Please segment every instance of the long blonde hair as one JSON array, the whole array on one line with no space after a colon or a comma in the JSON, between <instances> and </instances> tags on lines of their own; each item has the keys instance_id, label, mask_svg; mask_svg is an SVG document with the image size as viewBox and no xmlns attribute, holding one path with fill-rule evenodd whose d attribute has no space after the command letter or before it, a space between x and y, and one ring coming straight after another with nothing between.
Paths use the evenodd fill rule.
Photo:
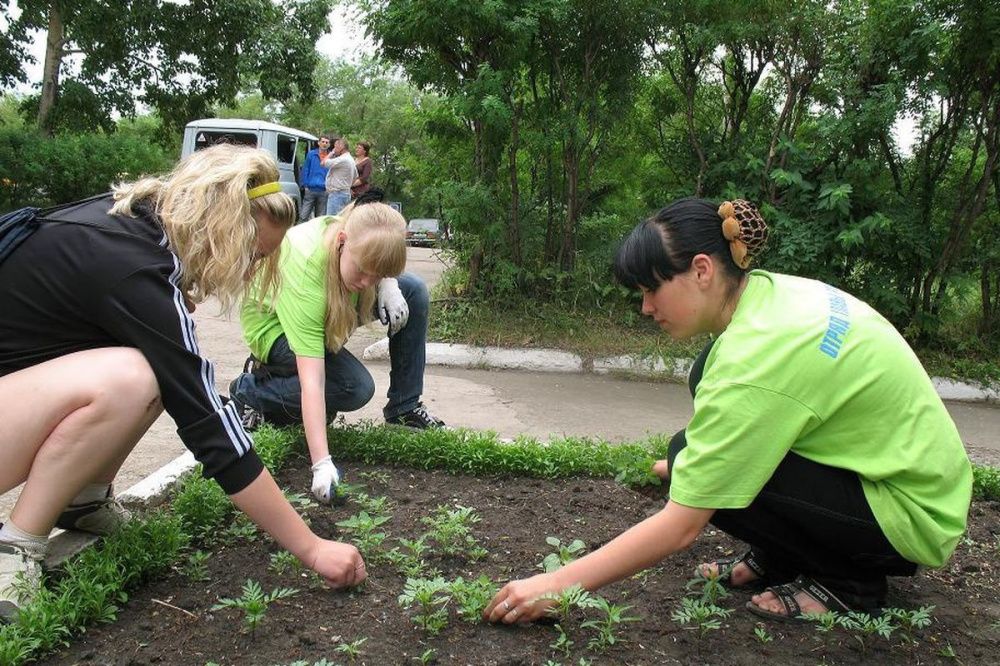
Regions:
<instances>
[{"instance_id":1,"label":"long blonde hair","mask_svg":"<svg viewBox=\"0 0 1000 666\"><path fill-rule=\"evenodd\" d=\"M330 225L324 237L328 252L327 267L327 313L325 327L325 339L327 348L335 352L339 350L356 327L373 319L374 305L377 294L377 284L360 292L356 308L347 289L342 283L340 269L340 250L336 239L341 230L345 233L353 256L361 271L384 278L398 276L405 267L406 257L405 234L406 223L402 215L390 206L380 203L368 203L357 207L352 204L340 212L341 221Z\"/></svg>"},{"instance_id":2,"label":"long blonde hair","mask_svg":"<svg viewBox=\"0 0 1000 666\"><path fill-rule=\"evenodd\" d=\"M118 184L113 189L115 204L110 214L135 217L135 206L142 201L149 202L161 220L172 249L180 259L183 268L180 289L195 302L200 302L211 296L218 298L226 312L246 293L253 274L260 273L258 297L262 298L276 291L278 283L278 251L258 260L255 255L258 232L255 214L267 216L272 223L283 229L289 228L295 221L295 204L291 197L281 191L250 200L247 194L248 188L279 180L279 172L274 160L266 151L227 144L219 144L195 153L183 160L164 178L146 178L130 184Z\"/></svg>"}]
</instances>

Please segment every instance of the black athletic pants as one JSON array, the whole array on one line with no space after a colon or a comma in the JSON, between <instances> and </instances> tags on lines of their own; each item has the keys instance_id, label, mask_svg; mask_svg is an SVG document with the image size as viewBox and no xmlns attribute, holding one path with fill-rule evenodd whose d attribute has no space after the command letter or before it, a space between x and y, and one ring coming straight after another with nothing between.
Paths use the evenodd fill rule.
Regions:
<instances>
[{"instance_id":1,"label":"black athletic pants","mask_svg":"<svg viewBox=\"0 0 1000 666\"><path fill-rule=\"evenodd\" d=\"M790 451L753 502L745 509L717 509L710 522L720 530L749 544L771 583L786 582L801 574L811 577L852 606L875 607L884 604L887 575L908 576L916 573L916 565L902 557L889 542L877 522L864 495L859 477L855 472L816 463ZM705 360L711 347L711 341L696 359L689 376L689 388L693 396L703 371ZM676 456L686 444L685 430L681 430L670 441L668 456L671 469Z\"/></svg>"}]
</instances>

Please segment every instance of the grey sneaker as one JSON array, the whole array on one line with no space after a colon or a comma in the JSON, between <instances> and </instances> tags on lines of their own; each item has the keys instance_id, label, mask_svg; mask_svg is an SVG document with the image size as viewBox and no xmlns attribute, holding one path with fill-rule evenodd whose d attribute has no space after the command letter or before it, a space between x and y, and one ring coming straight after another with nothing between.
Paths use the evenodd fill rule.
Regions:
<instances>
[{"instance_id":1,"label":"grey sneaker","mask_svg":"<svg viewBox=\"0 0 1000 666\"><path fill-rule=\"evenodd\" d=\"M117 499L110 488L107 496L102 500L80 504L72 504L66 508L57 520L56 527L68 530L74 530L86 532L100 536L105 536L115 531L123 525L131 520L132 514Z\"/></svg>"},{"instance_id":2,"label":"grey sneaker","mask_svg":"<svg viewBox=\"0 0 1000 666\"><path fill-rule=\"evenodd\" d=\"M0 624L10 623L15 620L21 606L33 599L36 592L41 587L41 562L45 552L30 553L28 549L14 544L0 543Z\"/></svg>"}]
</instances>

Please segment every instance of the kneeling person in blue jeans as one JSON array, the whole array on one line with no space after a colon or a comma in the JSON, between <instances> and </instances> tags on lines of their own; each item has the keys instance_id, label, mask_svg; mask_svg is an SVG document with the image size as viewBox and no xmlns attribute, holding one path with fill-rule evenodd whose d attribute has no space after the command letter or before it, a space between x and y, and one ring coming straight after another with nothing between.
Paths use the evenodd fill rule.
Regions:
<instances>
[{"instance_id":1,"label":"kneeling person in blue jeans","mask_svg":"<svg viewBox=\"0 0 1000 666\"><path fill-rule=\"evenodd\" d=\"M378 317L389 327L390 385L384 415L387 422L417 428L440 427L445 424L429 414L419 400L422 394L429 301L427 288L419 277L402 271L406 262L405 221L397 211L379 202L365 203L363 198L336 216L319 217L292 228L281 245L279 292L261 306L248 299L241 312L242 331L254 359L252 371L241 374L231 384L230 393L248 427L261 420L280 425L303 423L314 475L311 491L321 501L328 502L340 477L329 452L326 426L338 411L353 411L367 404L374 394L374 382L366 368L343 346L356 327Z\"/></svg>"}]
</instances>

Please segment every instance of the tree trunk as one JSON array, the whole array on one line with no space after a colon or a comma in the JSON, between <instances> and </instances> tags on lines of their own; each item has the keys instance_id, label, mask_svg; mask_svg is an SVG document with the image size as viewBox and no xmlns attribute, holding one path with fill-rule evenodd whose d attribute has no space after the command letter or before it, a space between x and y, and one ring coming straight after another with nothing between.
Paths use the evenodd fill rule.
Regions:
<instances>
[{"instance_id":1,"label":"tree trunk","mask_svg":"<svg viewBox=\"0 0 1000 666\"><path fill-rule=\"evenodd\" d=\"M577 219L579 215L579 162L575 153L572 149L565 155L564 160L567 178L566 183L566 203L567 209L565 218L560 251L560 265L563 270L568 272L573 269L575 261L575 231Z\"/></svg>"},{"instance_id":2,"label":"tree trunk","mask_svg":"<svg viewBox=\"0 0 1000 666\"><path fill-rule=\"evenodd\" d=\"M54 107L59 87L59 75L63 56L64 34L64 28L58 6L54 1L49 7L49 25L47 34L41 94L37 119L37 123L42 132L51 136L51 129L49 125L49 117Z\"/></svg>"},{"instance_id":3,"label":"tree trunk","mask_svg":"<svg viewBox=\"0 0 1000 666\"><path fill-rule=\"evenodd\" d=\"M509 162L509 175L511 192L510 215L508 230L508 237L511 249L511 259L515 266L522 267L523 260L521 250L520 223L519 215L520 211L520 203L517 158L519 147L519 120L523 105L519 103L512 103L512 132L508 158Z\"/></svg>"}]
</instances>

